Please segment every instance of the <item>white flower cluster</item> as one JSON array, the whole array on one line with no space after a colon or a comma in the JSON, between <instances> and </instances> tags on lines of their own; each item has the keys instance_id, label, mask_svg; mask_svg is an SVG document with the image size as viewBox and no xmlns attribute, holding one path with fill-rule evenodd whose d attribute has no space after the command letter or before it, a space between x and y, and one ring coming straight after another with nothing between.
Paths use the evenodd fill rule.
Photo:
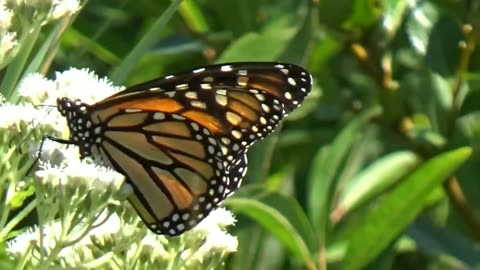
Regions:
<instances>
[{"instance_id":1,"label":"white flower cluster","mask_svg":"<svg viewBox=\"0 0 480 270\"><path fill-rule=\"evenodd\" d=\"M70 16L74 14L79 11L80 7L80 3L76 0L53 0L52 3L52 7L51 16L53 20L61 18L65 16Z\"/></svg>"},{"instance_id":2,"label":"white flower cluster","mask_svg":"<svg viewBox=\"0 0 480 270\"><path fill-rule=\"evenodd\" d=\"M7 58L12 57L15 52L18 45L17 36L16 32L12 28L12 23L13 11L7 8L5 1L0 0L0 67L2 67L2 64Z\"/></svg>"},{"instance_id":3,"label":"white flower cluster","mask_svg":"<svg viewBox=\"0 0 480 270\"><path fill-rule=\"evenodd\" d=\"M20 49L21 44L19 42L32 33L35 28L48 24L49 22L72 16L78 12L81 8L82 4L79 0L0 0L0 69L6 66L14 57ZM23 44L28 46L30 44Z\"/></svg>"},{"instance_id":4,"label":"white flower cluster","mask_svg":"<svg viewBox=\"0 0 480 270\"><path fill-rule=\"evenodd\" d=\"M108 216L102 214L99 218L103 222L89 231L75 230L69 233L65 232L65 224L60 221L54 221L41 227L30 228L13 239L7 242L7 254L16 259L26 261L28 266L38 268L60 267L90 269L97 266L103 269L126 269L132 261L136 261L136 267L129 269L166 269L168 265L172 269L182 269L186 270L205 269L219 264L227 255L236 251L238 243L236 238L226 233L224 225L234 221L231 213L223 209L215 209L203 222L208 228L195 228L178 237L170 238L154 234L146 229L137 217L135 226L129 226L123 223L122 217L114 213Z\"/></svg>"}]
</instances>

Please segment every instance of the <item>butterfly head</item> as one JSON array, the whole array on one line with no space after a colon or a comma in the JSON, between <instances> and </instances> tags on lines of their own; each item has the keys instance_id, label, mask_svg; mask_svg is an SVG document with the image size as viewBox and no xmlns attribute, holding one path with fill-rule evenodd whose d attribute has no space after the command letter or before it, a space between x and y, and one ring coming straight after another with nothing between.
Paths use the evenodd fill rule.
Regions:
<instances>
[{"instance_id":1,"label":"butterfly head","mask_svg":"<svg viewBox=\"0 0 480 270\"><path fill-rule=\"evenodd\" d=\"M79 100L72 100L66 97L62 97L57 99L57 107L60 114L66 118L67 122L70 132L70 140L72 144L77 144L80 148L80 153L82 157L89 156L90 154L90 148L93 143L94 139L92 136L94 133L94 128L91 120L89 117L88 111L89 105L84 103Z\"/></svg>"}]
</instances>

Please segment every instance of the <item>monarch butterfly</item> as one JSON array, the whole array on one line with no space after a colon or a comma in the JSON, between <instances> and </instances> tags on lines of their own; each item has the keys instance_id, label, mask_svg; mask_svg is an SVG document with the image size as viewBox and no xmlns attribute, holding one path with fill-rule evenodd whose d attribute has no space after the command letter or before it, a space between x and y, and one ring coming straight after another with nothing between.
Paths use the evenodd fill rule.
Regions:
<instances>
[{"instance_id":1,"label":"monarch butterfly","mask_svg":"<svg viewBox=\"0 0 480 270\"><path fill-rule=\"evenodd\" d=\"M156 79L127 88L97 103L90 105L64 97L57 99L57 109L65 117L71 134L68 140L47 136L57 142L78 145L81 158L91 156L100 157L108 162L127 179L133 190L129 200L148 228L157 234L178 235L192 228L204 218L221 202L239 187L247 169L246 150L255 142L270 134L283 118L301 104L311 87L311 75L304 69L293 64L262 62L246 62L214 65Z\"/></svg>"}]
</instances>

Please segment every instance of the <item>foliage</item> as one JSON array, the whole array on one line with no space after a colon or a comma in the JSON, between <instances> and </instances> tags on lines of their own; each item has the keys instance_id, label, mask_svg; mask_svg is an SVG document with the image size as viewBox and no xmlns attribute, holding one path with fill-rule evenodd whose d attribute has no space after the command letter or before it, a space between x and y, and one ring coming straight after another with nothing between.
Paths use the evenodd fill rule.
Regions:
<instances>
[{"instance_id":1,"label":"foliage","mask_svg":"<svg viewBox=\"0 0 480 270\"><path fill-rule=\"evenodd\" d=\"M477 45L480 37L480 2L445 0L416 1L396 0L371 1L295 0L230 0L114 1L82 2L80 13L26 32L16 28L0 33L0 38L16 31L17 37L24 36L18 43L33 41L19 47L10 46L7 53L0 55L2 82L0 90L8 101L15 103L19 100L18 85L21 78L35 71L52 77L55 72L73 67L90 69L103 76L109 76L115 83L127 85L216 62L247 61L286 61L304 66L314 75L314 89L301 108L288 118L281 130L251 149L249 155L249 172L240 190L225 202L225 206L237 214L238 224L229 232L238 237L238 252L230 256L225 268L231 269L472 269L480 267L479 165L480 111L478 84L480 61ZM52 132L47 126L41 132Z\"/></svg>"}]
</instances>

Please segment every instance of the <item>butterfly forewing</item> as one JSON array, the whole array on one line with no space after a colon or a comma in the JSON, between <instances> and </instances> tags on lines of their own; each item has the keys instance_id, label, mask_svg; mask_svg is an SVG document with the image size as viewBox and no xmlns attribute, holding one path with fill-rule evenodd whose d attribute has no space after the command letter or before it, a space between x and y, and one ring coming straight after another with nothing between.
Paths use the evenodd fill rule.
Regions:
<instances>
[{"instance_id":1,"label":"butterfly forewing","mask_svg":"<svg viewBox=\"0 0 480 270\"><path fill-rule=\"evenodd\" d=\"M210 66L154 80L128 88L95 104L90 105L64 98L58 99L58 109L67 119L71 133L70 142L79 146L81 156L101 156L127 178L134 191L130 201L149 228L158 234L177 235L193 227L223 200L238 188L247 170L246 150L253 143L271 133L283 118L301 104L311 87L311 76L302 68L291 64L271 63L233 63Z\"/></svg>"},{"instance_id":2,"label":"butterfly forewing","mask_svg":"<svg viewBox=\"0 0 480 270\"><path fill-rule=\"evenodd\" d=\"M222 145L222 150L230 165L242 157L245 150L256 141L271 133L282 119L286 115L299 105L310 90L311 84L311 77L305 70L295 65L274 63L236 63L211 66L176 75L168 76L128 88L96 104L98 108L134 108L179 114L203 125L215 134Z\"/></svg>"}]
</instances>

